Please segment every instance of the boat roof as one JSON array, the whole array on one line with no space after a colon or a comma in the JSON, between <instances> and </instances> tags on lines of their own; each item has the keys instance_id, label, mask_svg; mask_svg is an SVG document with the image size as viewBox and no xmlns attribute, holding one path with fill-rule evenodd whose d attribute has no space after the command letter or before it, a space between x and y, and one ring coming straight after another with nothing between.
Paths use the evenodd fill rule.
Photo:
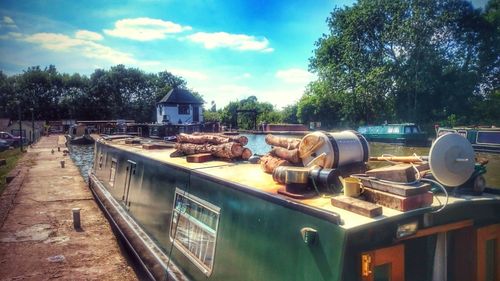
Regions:
<instances>
[{"instance_id":1,"label":"boat roof","mask_svg":"<svg viewBox=\"0 0 500 281\"><path fill-rule=\"evenodd\" d=\"M278 189L283 187L283 185L278 184L273 180L272 175L263 172L259 164L252 164L246 161L240 161L232 162L217 160L201 163L190 163L186 161L186 157L170 157L170 154L176 150L171 148L151 150L143 149L141 145L152 140L143 138L142 144L125 144L125 138L104 139L100 137L97 141L122 150L141 155L148 158L195 172L224 182L228 182L230 186L237 186L253 193L259 193L270 197L277 202L296 205L303 209L305 208L322 214L322 217L332 216L332 220L340 215L341 221L340 227L348 230L362 228L381 221L386 220L402 219L413 215L430 212L441 206L441 202L445 202L447 198L443 195L435 195L432 206L404 212L382 206L384 212L381 216L370 218L340 208L334 207L331 203L332 194L324 195L309 199L295 199L279 194ZM483 193L483 196L463 196L459 198L450 196L448 199L448 205L453 205L475 201L500 201L500 195Z\"/></svg>"},{"instance_id":2,"label":"boat roof","mask_svg":"<svg viewBox=\"0 0 500 281\"><path fill-rule=\"evenodd\" d=\"M450 128L446 127L441 127L438 129L449 130L468 130L487 131L500 131L500 128L498 127L490 126L492 127L482 126L476 127L472 126L470 127L464 126L460 126L458 127L454 127Z\"/></svg>"},{"instance_id":3,"label":"boat roof","mask_svg":"<svg viewBox=\"0 0 500 281\"><path fill-rule=\"evenodd\" d=\"M416 124L414 123L393 123L389 124L385 124L375 125L370 125L360 126L360 128L365 127L365 128L372 127L376 127L393 126L416 126Z\"/></svg>"}]
</instances>

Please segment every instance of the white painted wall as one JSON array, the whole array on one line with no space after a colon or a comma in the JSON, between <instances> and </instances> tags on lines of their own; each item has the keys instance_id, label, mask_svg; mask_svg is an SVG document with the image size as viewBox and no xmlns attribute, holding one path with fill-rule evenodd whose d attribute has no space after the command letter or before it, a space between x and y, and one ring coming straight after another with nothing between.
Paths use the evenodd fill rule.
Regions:
<instances>
[{"instance_id":1,"label":"white painted wall","mask_svg":"<svg viewBox=\"0 0 500 281\"><path fill-rule=\"evenodd\" d=\"M189 114L178 114L178 105L170 105L168 106L163 104L157 106L156 111L157 119L157 123L162 123L163 115L167 115L169 120L173 124L178 124L179 118L182 122L182 124L188 124L193 122L193 105L189 105L190 107ZM202 107L201 105L194 105L198 106L199 118L199 122L203 122Z\"/></svg>"}]
</instances>

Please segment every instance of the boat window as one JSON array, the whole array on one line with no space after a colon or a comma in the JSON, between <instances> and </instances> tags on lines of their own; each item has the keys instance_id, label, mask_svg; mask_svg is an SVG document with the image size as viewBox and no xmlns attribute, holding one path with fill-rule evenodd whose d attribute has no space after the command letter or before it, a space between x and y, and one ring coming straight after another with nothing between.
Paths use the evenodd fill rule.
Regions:
<instances>
[{"instance_id":1,"label":"boat window","mask_svg":"<svg viewBox=\"0 0 500 281\"><path fill-rule=\"evenodd\" d=\"M478 131L477 134L476 138L476 143L487 144L496 144L496 145L500 144L500 131Z\"/></svg>"},{"instance_id":2,"label":"boat window","mask_svg":"<svg viewBox=\"0 0 500 281\"><path fill-rule=\"evenodd\" d=\"M400 127L396 126L390 126L388 129L388 133L396 134L400 133Z\"/></svg>"},{"instance_id":3,"label":"boat window","mask_svg":"<svg viewBox=\"0 0 500 281\"><path fill-rule=\"evenodd\" d=\"M114 185L114 184L116 173L117 160L114 158L112 158L110 170L110 175L109 184L112 188Z\"/></svg>"},{"instance_id":4,"label":"boat window","mask_svg":"<svg viewBox=\"0 0 500 281\"><path fill-rule=\"evenodd\" d=\"M413 126L415 127L412 127L412 133L419 133L420 131L418 127L417 126Z\"/></svg>"},{"instance_id":5,"label":"boat window","mask_svg":"<svg viewBox=\"0 0 500 281\"><path fill-rule=\"evenodd\" d=\"M404 133L407 134L413 133L412 132L412 127L410 126L406 126L404 127L405 129Z\"/></svg>"},{"instance_id":6,"label":"boat window","mask_svg":"<svg viewBox=\"0 0 500 281\"><path fill-rule=\"evenodd\" d=\"M178 110L178 114L181 115L189 115L190 113L190 106L188 105L179 105Z\"/></svg>"},{"instance_id":7,"label":"boat window","mask_svg":"<svg viewBox=\"0 0 500 281\"><path fill-rule=\"evenodd\" d=\"M199 268L208 276L212 271L214 259L216 237L218 226L220 209L205 201L187 193L181 190L177 189L175 194L173 215L170 233L170 237L176 247L182 252Z\"/></svg>"}]
</instances>

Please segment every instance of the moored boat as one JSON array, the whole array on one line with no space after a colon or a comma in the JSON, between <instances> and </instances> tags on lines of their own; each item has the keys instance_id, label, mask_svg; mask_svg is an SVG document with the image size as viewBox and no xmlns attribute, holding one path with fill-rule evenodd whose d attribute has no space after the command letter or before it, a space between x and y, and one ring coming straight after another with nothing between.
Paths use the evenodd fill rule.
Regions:
<instances>
[{"instance_id":1,"label":"moored boat","mask_svg":"<svg viewBox=\"0 0 500 281\"><path fill-rule=\"evenodd\" d=\"M146 150L137 143L128 143L123 138L100 139L96 142L94 162L89 184L96 198L147 271L152 279L165 281L166 275L173 280L378 280L382 276L389 280L445 280L439 277L448 276L454 280L472 280L481 275L495 274L496 267L486 266L498 260L498 242L500 238L500 196L486 192L479 196L455 197L437 193L429 205L405 211L381 206L381 214L370 217L332 205L333 194L320 185L331 176L321 177L322 172L313 169L319 180L313 185L322 194L302 199L283 195L283 185L275 181L272 175L263 173L260 166L243 161L230 162L217 160L203 163L187 162L185 157L170 157L174 149ZM368 150L363 147L363 138L351 133L342 133L330 138L335 144L333 150L340 163L352 159L366 159ZM285 170L276 177L288 182L294 176ZM315 161L317 152L311 152L311 161ZM447 202L444 209L439 202Z\"/></svg>"},{"instance_id":2,"label":"moored boat","mask_svg":"<svg viewBox=\"0 0 500 281\"><path fill-rule=\"evenodd\" d=\"M475 151L479 152L496 153L500 153L500 128L492 127L461 127L445 128L437 127L436 135L439 137L440 136L447 133L457 133L461 135L467 139L472 145Z\"/></svg>"},{"instance_id":3,"label":"moored boat","mask_svg":"<svg viewBox=\"0 0 500 281\"><path fill-rule=\"evenodd\" d=\"M94 143L94 139L90 136L90 132L88 127L86 125L80 124L75 124L77 125L72 125L69 129L68 133L66 136L67 141L71 144L78 145L83 145L90 144Z\"/></svg>"},{"instance_id":4,"label":"moored boat","mask_svg":"<svg viewBox=\"0 0 500 281\"><path fill-rule=\"evenodd\" d=\"M418 126L412 123L403 123L401 124L386 124L378 126L362 126L358 128L358 132L362 134L368 141L373 142L393 143L397 144L419 146L425 146L429 144L428 135L424 132L422 132Z\"/></svg>"}]
</instances>

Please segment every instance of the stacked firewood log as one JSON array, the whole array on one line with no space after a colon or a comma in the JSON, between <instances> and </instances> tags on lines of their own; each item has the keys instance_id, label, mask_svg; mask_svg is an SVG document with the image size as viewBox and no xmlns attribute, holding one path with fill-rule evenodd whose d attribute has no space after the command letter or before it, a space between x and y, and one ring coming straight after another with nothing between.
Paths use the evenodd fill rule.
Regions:
<instances>
[{"instance_id":1,"label":"stacked firewood log","mask_svg":"<svg viewBox=\"0 0 500 281\"><path fill-rule=\"evenodd\" d=\"M177 135L177 142L175 146L176 151L171 154L171 157L175 157L198 154L208 153L215 157L227 159L240 159L248 160L252 155L252 151L248 148L244 147L248 142L248 138L244 136L231 136L212 134L198 134L194 135L181 133L182 134Z\"/></svg>"},{"instance_id":2,"label":"stacked firewood log","mask_svg":"<svg viewBox=\"0 0 500 281\"><path fill-rule=\"evenodd\" d=\"M265 155L261 158L261 166L263 170L267 173L272 173L276 167L283 166L302 166L302 161L299 155L299 145L302 139L279 137L269 134L265 138L266 143L273 147L269 153Z\"/></svg>"}]
</instances>

